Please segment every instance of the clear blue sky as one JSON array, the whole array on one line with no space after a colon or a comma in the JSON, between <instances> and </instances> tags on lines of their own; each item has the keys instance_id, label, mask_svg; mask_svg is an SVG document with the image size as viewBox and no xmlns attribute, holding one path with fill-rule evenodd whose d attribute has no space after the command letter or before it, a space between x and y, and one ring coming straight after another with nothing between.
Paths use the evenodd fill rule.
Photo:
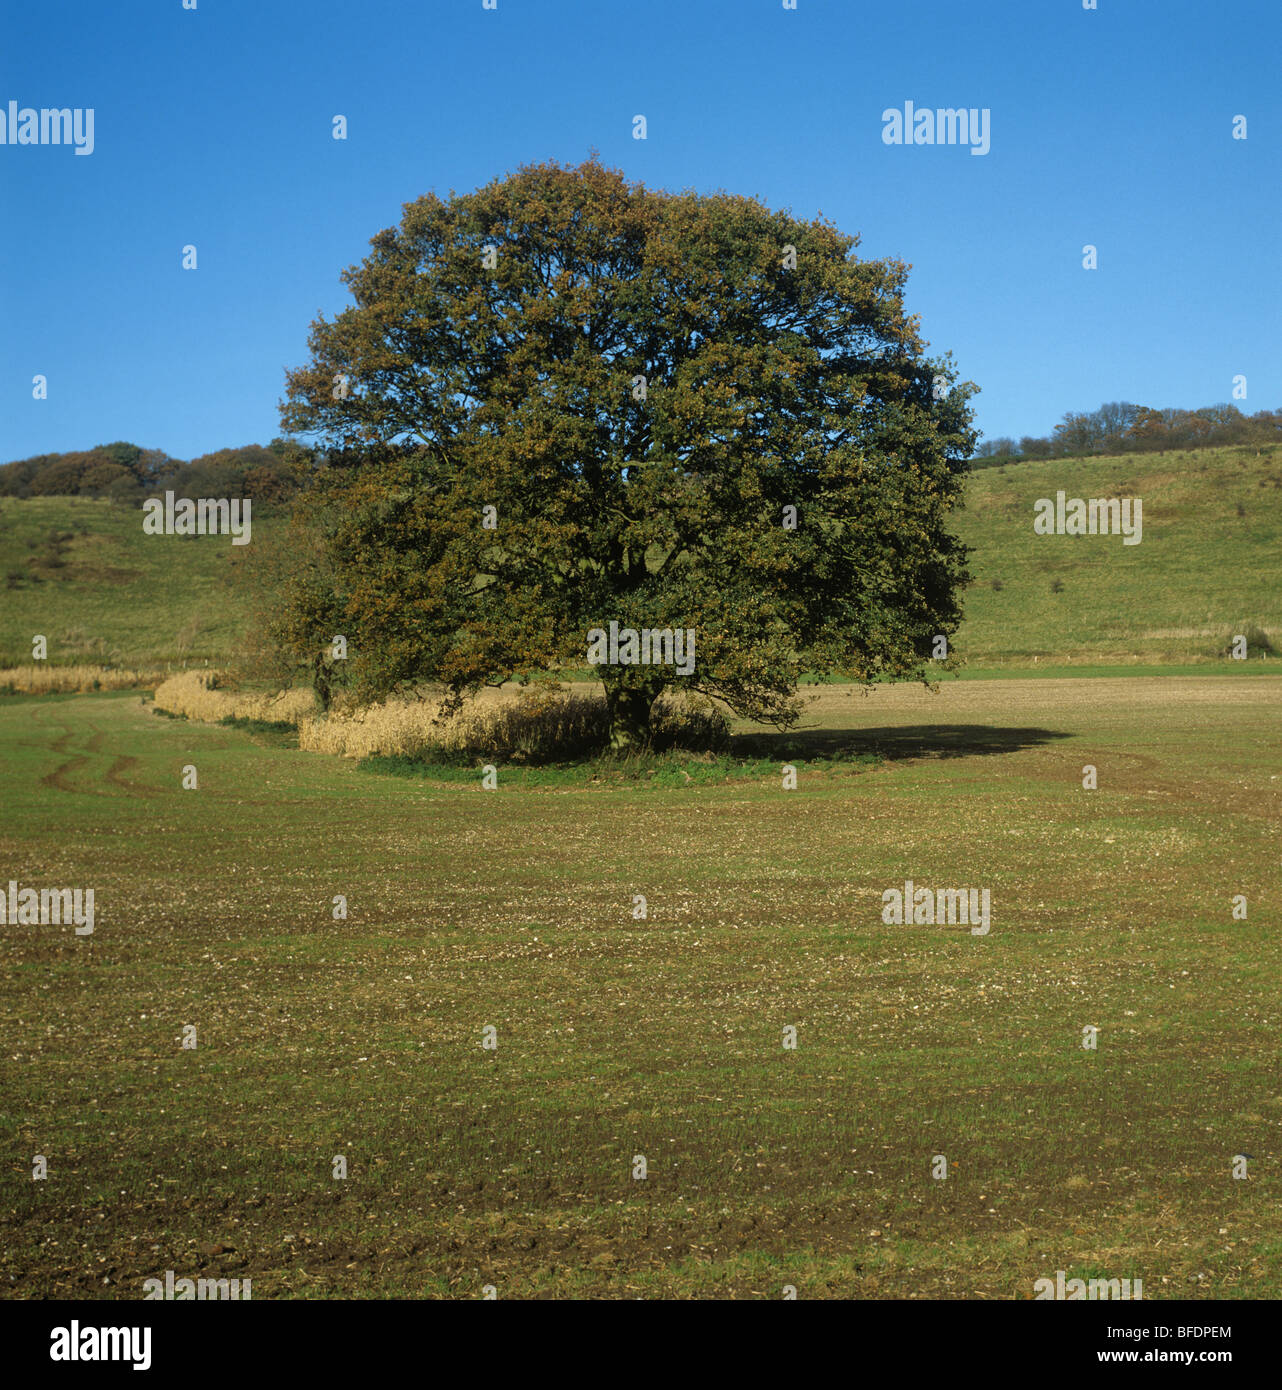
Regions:
<instances>
[{"instance_id":1,"label":"clear blue sky","mask_svg":"<svg viewBox=\"0 0 1282 1390\"><path fill-rule=\"evenodd\" d=\"M1189 407L1230 400L1234 374L1248 377L1247 412L1282 404L1282 0L1099 0L1096 13L1072 0L799 0L794 13L772 0L500 0L492 13L476 0L207 0L191 13L177 0L72 0L8 6L0 62L0 105L95 108L93 155L43 145L0 145L0 460L126 439L182 457L277 436L284 368L303 362L309 321L348 302L337 275L420 193L469 190L528 161L578 162L595 146L605 161L652 186L747 193L806 217L820 211L862 239L862 254L910 261L909 302L935 352L953 351L963 375L981 385L977 421L986 434L1048 433L1063 412L1117 399ZM991 151L883 144L882 111L904 104L991 109ZM331 139L331 118L341 112L350 124L346 143ZM1099 246L1099 270L1081 269L1081 247ZM198 246L199 269L180 269L183 244ZM48 376L48 400L32 400L34 374ZM1235 115L1248 116L1248 140L1230 138ZM646 141L631 138L634 114L648 120Z\"/></svg>"}]
</instances>

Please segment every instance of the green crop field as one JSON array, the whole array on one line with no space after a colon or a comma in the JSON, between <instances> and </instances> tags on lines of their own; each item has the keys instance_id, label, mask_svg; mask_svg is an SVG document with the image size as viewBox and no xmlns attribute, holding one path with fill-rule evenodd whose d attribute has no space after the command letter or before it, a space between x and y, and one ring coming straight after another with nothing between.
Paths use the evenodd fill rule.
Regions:
<instances>
[{"instance_id":1,"label":"green crop field","mask_svg":"<svg viewBox=\"0 0 1282 1390\"><path fill-rule=\"evenodd\" d=\"M5 877L95 888L95 931L9 926L3 968L4 1282L21 1295L132 1297L158 1272L252 1279L253 1297L442 1296L781 1297L1029 1297L1039 1277L1139 1277L1146 1298L1282 1295L1277 837L1282 801L1282 684L1213 677L951 682L939 691L885 686L864 697L826 686L791 744L799 785L785 792L780 776L594 785L587 774L512 785L380 775L341 759L298 752L285 737L158 718L139 694L0 698L0 735L6 749ZM882 892L905 881L991 888L991 930L883 924ZM862 755L812 770L797 753Z\"/></svg>"}]
</instances>

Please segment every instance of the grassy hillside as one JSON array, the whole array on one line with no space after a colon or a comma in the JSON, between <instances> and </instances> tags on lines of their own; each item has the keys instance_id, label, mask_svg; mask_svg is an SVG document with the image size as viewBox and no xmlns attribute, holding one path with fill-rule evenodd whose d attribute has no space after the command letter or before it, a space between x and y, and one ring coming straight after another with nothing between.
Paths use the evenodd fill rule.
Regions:
<instances>
[{"instance_id":1,"label":"grassy hillside","mask_svg":"<svg viewBox=\"0 0 1282 1390\"><path fill-rule=\"evenodd\" d=\"M1282 646L1282 455L1246 448L1080 460L1034 461L978 472L969 480L966 509L957 518L957 532L975 548L971 564L975 581L966 595L966 619L955 644L973 665L1086 662L1187 661L1211 657L1223 649L1227 637L1254 623ZM1033 531L1034 502L1053 497L1059 488L1072 497L1140 497L1143 501L1143 541L1131 547L1115 536L1039 536Z\"/></svg>"},{"instance_id":2,"label":"grassy hillside","mask_svg":"<svg viewBox=\"0 0 1282 1390\"><path fill-rule=\"evenodd\" d=\"M1212 662L1230 635L1256 625L1282 646L1282 455L1253 447L1090 460L1039 461L985 469L972 476L956 529L974 549L966 620L955 646L972 668ZM244 606L229 581L235 549L226 537L145 537L139 510L81 498L0 499L0 572L6 585L0 623L0 667L29 662L33 633L48 637L50 662L146 667L223 662L233 654L247 624ZM1123 496L1143 498L1143 540L1136 546L1123 545L1120 537L1037 536L1032 529L1034 502L1061 489L1081 498ZM254 543L262 543L281 521L255 510Z\"/></svg>"},{"instance_id":3,"label":"grassy hillside","mask_svg":"<svg viewBox=\"0 0 1282 1390\"><path fill-rule=\"evenodd\" d=\"M141 508L79 498L49 497L23 500L0 498L0 576L4 585L0 616L0 667L30 663L34 634L48 638L48 660L55 664L98 663L132 668L226 660L242 637L248 618L229 584L233 556L245 547L233 547L229 537L144 536ZM273 518L253 509L253 544L267 538Z\"/></svg>"}]
</instances>

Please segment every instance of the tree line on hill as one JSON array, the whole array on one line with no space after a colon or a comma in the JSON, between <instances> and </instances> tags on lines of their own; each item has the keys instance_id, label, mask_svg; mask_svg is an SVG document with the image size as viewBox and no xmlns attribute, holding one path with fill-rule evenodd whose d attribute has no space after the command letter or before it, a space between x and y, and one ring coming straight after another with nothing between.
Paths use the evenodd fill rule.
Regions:
<instances>
[{"instance_id":1,"label":"tree line on hill","mask_svg":"<svg viewBox=\"0 0 1282 1390\"><path fill-rule=\"evenodd\" d=\"M980 441L971 466L991 466L1014 458L1031 459L1065 458L1257 444L1282 444L1282 410L1262 410L1249 417L1229 403L1193 410L1155 409L1126 402L1111 402L1092 412L1067 412L1049 437L1026 436L1018 441L1004 436Z\"/></svg>"},{"instance_id":2,"label":"tree line on hill","mask_svg":"<svg viewBox=\"0 0 1282 1390\"><path fill-rule=\"evenodd\" d=\"M308 468L326 457L295 440L276 438L267 447L256 444L218 450L187 461L125 441L99 445L87 450L39 455L0 465L0 497L79 496L130 503L171 490L178 497L248 498L263 503L290 500L303 485ZM1228 403L1196 410L1150 408L1114 401L1092 412L1067 413L1049 437L997 437L979 442L970 466L993 467L1014 459L1048 459L1242 445L1282 443L1282 410L1262 410L1249 417Z\"/></svg>"},{"instance_id":3,"label":"tree line on hill","mask_svg":"<svg viewBox=\"0 0 1282 1390\"><path fill-rule=\"evenodd\" d=\"M177 497L212 497L270 502L287 500L297 492L312 451L295 441L276 438L266 447L257 444L218 450L187 461L171 457L163 451L121 441L79 451L39 455L0 466L0 495L22 498L45 496L78 496L130 503L171 490Z\"/></svg>"}]
</instances>

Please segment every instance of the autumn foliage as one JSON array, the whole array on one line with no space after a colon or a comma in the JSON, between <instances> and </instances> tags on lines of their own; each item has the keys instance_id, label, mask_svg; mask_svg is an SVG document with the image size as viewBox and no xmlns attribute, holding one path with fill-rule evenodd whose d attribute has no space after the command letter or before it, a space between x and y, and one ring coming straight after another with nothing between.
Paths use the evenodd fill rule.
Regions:
<instances>
[{"instance_id":1,"label":"autumn foliage","mask_svg":"<svg viewBox=\"0 0 1282 1390\"><path fill-rule=\"evenodd\" d=\"M325 675L370 700L431 680L457 697L497 681L584 665L588 630L609 625L694 629L699 659L688 678L662 666L601 666L616 748L646 742L656 699L673 685L723 699L742 716L785 725L797 716L796 682L806 671L855 680L923 676L934 636L956 630L965 554L946 526L974 443L966 384L957 384L949 358L931 359L902 301L907 269L900 261L857 259L858 238L732 194L657 193L592 160L577 167L531 165L467 195L419 198L344 277L355 304L310 330L311 361L288 374L283 425L316 441L318 466L297 514L276 638L301 666L317 662L335 633L348 639L346 663Z\"/></svg>"}]
</instances>

